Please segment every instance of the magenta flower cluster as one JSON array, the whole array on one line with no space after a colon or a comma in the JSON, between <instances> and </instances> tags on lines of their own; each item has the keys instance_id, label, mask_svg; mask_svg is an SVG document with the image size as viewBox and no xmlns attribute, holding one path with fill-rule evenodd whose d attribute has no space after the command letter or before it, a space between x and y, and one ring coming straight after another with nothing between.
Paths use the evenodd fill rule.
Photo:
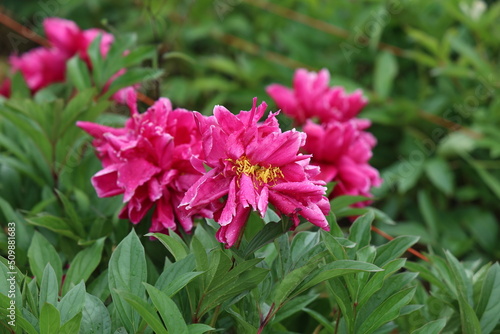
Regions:
<instances>
[{"instance_id":1,"label":"magenta flower cluster","mask_svg":"<svg viewBox=\"0 0 500 334\"><path fill-rule=\"evenodd\" d=\"M144 217L148 210L153 209L151 232L166 232L177 229L179 224L188 233L193 225L193 216L213 217L221 226L217 233L217 239L229 248L237 243L243 231L251 210L257 211L263 218L270 202L278 214L290 217L296 227L299 222L299 216L324 229L330 229L325 217L331 208L325 195L325 183L314 178L320 173L319 168L309 164L310 156L298 152L305 142L306 134L294 130L282 132L276 119L277 113L270 113L263 123L257 122L264 116L266 103L256 106L256 98L250 111L242 111L236 115L220 105L215 107L213 116L205 116L199 113L180 109L173 109L168 99L162 98L142 114L137 113L135 94L130 94L128 100L131 116L123 128L116 129L89 122L77 122L79 126L95 138L93 143L104 168L93 176L92 182L99 196L106 197L123 194L124 207L119 216L137 223Z\"/></svg>"},{"instance_id":2,"label":"magenta flower cluster","mask_svg":"<svg viewBox=\"0 0 500 334\"><path fill-rule=\"evenodd\" d=\"M93 69L88 53L89 46L100 34L101 38L99 47L102 57L106 56L114 40L114 36L100 29L95 28L86 30L82 30L73 22L69 20L58 18L48 18L44 20L43 25L46 36L50 44L50 47L38 47L27 52L21 55L14 55L10 56L9 61L12 73L20 72L25 80L29 89L33 94L51 84L64 81L66 74L66 65L68 60L77 55L86 63L89 69ZM0 85L0 94L8 98L11 93L11 83L9 79L5 79ZM132 90L132 87L127 87L115 93L112 98L119 103L124 103L123 98L127 91ZM124 69L118 72L107 84L105 88L109 87L109 84L120 75L124 73Z\"/></svg>"},{"instance_id":3,"label":"magenta flower cluster","mask_svg":"<svg viewBox=\"0 0 500 334\"><path fill-rule=\"evenodd\" d=\"M376 141L373 135L365 131L372 124L369 120L355 118L367 102L360 89L350 94L346 93L343 87L329 87L330 75L328 70L324 69L319 72L309 72L304 69L297 69L293 81L293 90L278 84L273 84L267 87L268 94L274 99L278 107L298 125L302 125L302 129L307 135L307 139L303 148L304 152L312 155L311 164L319 166L321 171L317 177L326 182L337 182L330 197L342 195L359 195L371 197L370 189L383 183L378 171L369 164ZM357 204L361 206L367 202Z\"/></svg>"}]
</instances>

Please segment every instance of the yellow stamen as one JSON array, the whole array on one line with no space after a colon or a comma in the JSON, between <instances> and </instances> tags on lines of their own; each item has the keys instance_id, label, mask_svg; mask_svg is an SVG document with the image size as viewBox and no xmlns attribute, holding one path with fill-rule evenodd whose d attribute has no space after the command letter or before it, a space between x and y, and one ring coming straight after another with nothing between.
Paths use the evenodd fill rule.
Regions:
<instances>
[{"instance_id":1,"label":"yellow stamen","mask_svg":"<svg viewBox=\"0 0 500 334\"><path fill-rule=\"evenodd\" d=\"M258 181L260 185L265 184L272 182L276 183L276 179L284 177L282 172L279 167L275 167L271 166L265 167L258 165L253 165L245 155L244 155L236 160L230 159L226 159L234 164L233 169L239 177L243 174L245 174L248 176L253 177L255 186L255 181Z\"/></svg>"}]
</instances>

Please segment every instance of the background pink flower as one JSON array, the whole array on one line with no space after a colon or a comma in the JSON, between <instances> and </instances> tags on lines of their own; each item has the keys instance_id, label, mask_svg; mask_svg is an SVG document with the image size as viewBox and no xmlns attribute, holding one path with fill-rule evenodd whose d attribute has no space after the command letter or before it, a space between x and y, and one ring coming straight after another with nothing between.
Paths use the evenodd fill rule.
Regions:
<instances>
[{"instance_id":1,"label":"background pink flower","mask_svg":"<svg viewBox=\"0 0 500 334\"><path fill-rule=\"evenodd\" d=\"M277 84L273 84L267 87L266 91L274 100L277 105L286 115L295 120L297 124L302 124L308 119L316 118L323 122L327 122L332 120L341 121L346 121L356 116L367 103L360 90L350 94L346 93L343 87L338 86L334 87L329 87L330 75L327 69L323 69L317 73L308 71L304 69L298 69L295 73L293 80L293 89Z\"/></svg>"},{"instance_id":2,"label":"background pink flower","mask_svg":"<svg viewBox=\"0 0 500 334\"><path fill-rule=\"evenodd\" d=\"M154 209L150 232L165 232L169 229L176 230L178 222L189 233L193 224L192 212L178 209L181 199L190 186L200 178L202 174L193 168L190 161L193 157L198 157L202 153L200 137L193 112L182 109L172 110L170 101L164 97L142 114L137 113L135 94L131 93L128 101L132 116L126 123L124 128L116 129L89 122L80 122L76 124L94 137L93 143L104 168L93 176L92 182L100 198L123 194L123 200L126 204L120 214L120 218L128 219L137 224L154 205ZM211 216L209 209L200 211L206 216Z\"/></svg>"},{"instance_id":3,"label":"background pink flower","mask_svg":"<svg viewBox=\"0 0 500 334\"><path fill-rule=\"evenodd\" d=\"M299 153L299 149L305 143L305 134L294 130L281 133L275 114L271 113L263 123L257 123L264 113L267 106L263 103L257 107L255 98L251 111L242 111L236 116L222 106L214 107L214 117L199 117L205 160L202 162L212 169L203 175L187 192L181 204L188 209L199 209L211 205L223 204L214 215L215 219L221 226L217 233L218 240L230 247L238 242L251 210L259 211L261 217L265 215L269 202L281 214L291 217L296 227L299 222L299 215L325 230L329 229L325 216L330 208L328 200L324 196L326 188L323 181L313 181L312 178L319 172L317 168L309 165L309 157Z\"/></svg>"},{"instance_id":4,"label":"background pink flower","mask_svg":"<svg viewBox=\"0 0 500 334\"><path fill-rule=\"evenodd\" d=\"M36 93L39 90L51 84L65 80L66 63L71 58L76 55L86 62L87 66L92 70L92 64L88 54L88 50L92 42L100 35L101 39L99 46L102 58L106 56L114 40L114 36L100 29L95 29L81 30L74 22L59 18L48 18L44 20L43 24L46 35L51 45L49 48L43 47L36 48L19 56L14 55L9 58L12 72L20 71L32 93ZM119 103L123 103L124 99L123 96L131 89L135 89L135 87L127 87L121 92L119 91L113 95L112 99ZM113 76L106 85L104 91L106 91L112 81L125 72L123 68ZM0 94L9 97L10 93L3 85L0 90Z\"/></svg>"},{"instance_id":5,"label":"background pink flower","mask_svg":"<svg viewBox=\"0 0 500 334\"><path fill-rule=\"evenodd\" d=\"M369 165L369 161L372 156L372 149L376 143L375 136L363 130L370 126L370 121L362 119L354 119L344 122L332 121L328 123L318 124L308 120L302 129L307 135L307 140L303 150L312 155L312 164L320 166L321 173L316 177L327 182L337 182L333 191L333 196L344 195L359 195L371 197L370 189L380 185L382 181L377 170Z\"/></svg>"}]
</instances>

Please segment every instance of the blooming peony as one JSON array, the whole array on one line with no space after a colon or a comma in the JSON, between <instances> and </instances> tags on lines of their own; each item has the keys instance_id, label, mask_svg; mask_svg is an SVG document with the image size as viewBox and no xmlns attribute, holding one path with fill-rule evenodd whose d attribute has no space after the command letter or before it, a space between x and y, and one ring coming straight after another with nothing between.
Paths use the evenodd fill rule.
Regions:
<instances>
[{"instance_id":1,"label":"blooming peony","mask_svg":"<svg viewBox=\"0 0 500 334\"><path fill-rule=\"evenodd\" d=\"M145 112L140 115L137 111L135 94L130 93L128 100L131 116L123 128L117 129L89 122L78 122L77 125L94 137L93 143L104 168L93 176L92 182L100 198L123 194L123 200L126 204L120 214L120 218L129 219L134 223L138 223L154 205L154 210L150 232L165 232L176 229L176 222L180 223L183 229L189 232L193 224L192 213L178 207L185 192L201 177L202 173L193 168L189 160L202 154L200 137L193 112L182 109L172 110L170 101L165 98L159 100ZM199 212L204 215L210 217L208 208Z\"/></svg>"},{"instance_id":2,"label":"blooming peony","mask_svg":"<svg viewBox=\"0 0 500 334\"><path fill-rule=\"evenodd\" d=\"M288 116L294 119L297 124L302 124L308 119L317 118L322 122L327 122L332 120L341 121L345 121L355 117L367 103L360 90L358 90L351 94L347 94L343 87L329 87L330 75L327 69L323 69L318 72L309 72L304 69L298 69L295 73L293 81L293 89L277 84L273 84L267 87L267 92L275 101L278 107Z\"/></svg>"},{"instance_id":3,"label":"blooming peony","mask_svg":"<svg viewBox=\"0 0 500 334\"><path fill-rule=\"evenodd\" d=\"M51 47L39 47L32 50L19 56L15 55L11 56L9 60L12 68L12 72L20 71L33 94L39 90L53 83L64 81L66 68L66 62L71 58L76 55L86 62L87 66L92 70L92 65L88 54L88 50L92 42L101 34L100 49L102 58L106 56L114 40L114 36L100 29L95 29L81 30L74 22L59 18L46 18L43 23L44 29ZM117 91L112 97L116 102L121 103L123 99L121 98L131 87L126 87L124 92ZM105 91L113 79L123 74L126 70L122 69L112 77L105 87ZM10 92L2 87L0 94L6 96L10 96Z\"/></svg>"},{"instance_id":4,"label":"blooming peony","mask_svg":"<svg viewBox=\"0 0 500 334\"><path fill-rule=\"evenodd\" d=\"M264 102L257 108L255 99L251 111L242 111L236 116L222 106L214 107L214 117L199 117L203 148L205 158L202 162L211 169L200 178L187 192L180 205L190 209L200 209L212 204L222 203L222 207L215 213L215 219L221 226L217 233L217 239L230 247L238 241L251 210L256 210L264 217L269 203L281 214L291 217L296 227L299 222L299 215L325 230L329 229L325 216L329 212L330 206L325 194L324 182L311 180L319 173L318 167L309 166L309 156L300 154L298 149L304 145L306 134L294 130L281 133L275 114L271 113L263 123L257 123L264 113L267 106ZM203 165L199 162L197 165L200 170Z\"/></svg>"},{"instance_id":5,"label":"blooming peony","mask_svg":"<svg viewBox=\"0 0 500 334\"><path fill-rule=\"evenodd\" d=\"M56 49L51 49L40 47L31 50L20 56L11 56L9 59L13 72L21 71L27 85L33 93L53 83L63 81L65 77L66 61L65 55L61 53Z\"/></svg>"},{"instance_id":6,"label":"blooming peony","mask_svg":"<svg viewBox=\"0 0 500 334\"><path fill-rule=\"evenodd\" d=\"M307 135L307 140L303 150L312 155L312 164L319 166L322 172L316 177L327 182L333 181L337 182L332 195L359 195L370 197L370 189L374 186L379 186L382 182L377 170L370 166L368 162L372 156L372 148L376 145L376 140L373 135L363 130L370 126L370 121L362 119L355 119L345 122L332 121L328 123L316 124L309 120L302 129Z\"/></svg>"}]
</instances>

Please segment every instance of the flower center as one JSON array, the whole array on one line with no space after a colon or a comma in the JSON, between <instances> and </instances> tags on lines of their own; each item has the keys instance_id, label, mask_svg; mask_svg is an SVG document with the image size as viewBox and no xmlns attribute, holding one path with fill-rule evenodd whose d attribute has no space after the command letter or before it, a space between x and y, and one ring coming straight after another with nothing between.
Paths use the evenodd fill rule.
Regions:
<instances>
[{"instance_id":1,"label":"flower center","mask_svg":"<svg viewBox=\"0 0 500 334\"><path fill-rule=\"evenodd\" d=\"M253 176L254 180L258 181L261 184L267 184L270 182L276 182L277 179L284 177L282 172L279 167L271 167L273 166L265 167L261 166L257 164L255 165L251 164L248 158L244 155L236 160L230 159L226 159L234 164L232 170L240 177L242 173L248 176Z\"/></svg>"}]
</instances>

